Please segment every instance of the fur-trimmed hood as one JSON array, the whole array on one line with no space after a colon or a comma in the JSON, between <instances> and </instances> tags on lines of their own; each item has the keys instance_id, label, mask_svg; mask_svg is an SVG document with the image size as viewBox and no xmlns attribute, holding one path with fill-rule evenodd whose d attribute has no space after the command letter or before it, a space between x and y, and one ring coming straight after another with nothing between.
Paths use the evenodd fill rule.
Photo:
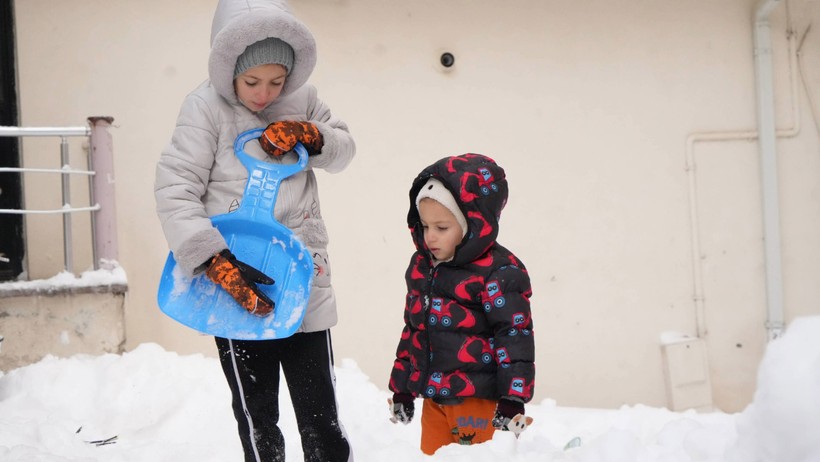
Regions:
<instances>
[{"instance_id":1,"label":"fur-trimmed hood","mask_svg":"<svg viewBox=\"0 0 820 462\"><path fill-rule=\"evenodd\" d=\"M410 190L410 208L408 214L408 225L412 232L417 249L429 255L425 247L422 227L415 199L423 185L432 177L439 179L448 189L455 199L467 221L468 229L464 239L456 248L452 264L458 266L471 262L485 253L494 245L499 231L499 219L508 197L508 186L503 168L496 164L494 160L481 154L468 153L458 156L446 157L427 167L416 177Z\"/></svg>"},{"instance_id":2,"label":"fur-trimmed hood","mask_svg":"<svg viewBox=\"0 0 820 462\"><path fill-rule=\"evenodd\" d=\"M286 80L281 96L289 95L306 83L316 65L316 46L314 37L308 28L293 16L285 0L219 0L213 20L211 35L211 49L209 59L209 78L216 91L224 98L232 103L238 103L233 84L233 74L237 59L249 45L269 37L276 37L288 43L294 49L294 64Z\"/></svg>"}]
</instances>

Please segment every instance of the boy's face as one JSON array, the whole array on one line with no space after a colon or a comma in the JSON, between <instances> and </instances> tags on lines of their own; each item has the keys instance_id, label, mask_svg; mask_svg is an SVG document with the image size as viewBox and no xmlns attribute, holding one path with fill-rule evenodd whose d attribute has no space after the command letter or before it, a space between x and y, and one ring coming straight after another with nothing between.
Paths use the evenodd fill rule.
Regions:
<instances>
[{"instance_id":1,"label":"boy's face","mask_svg":"<svg viewBox=\"0 0 820 462\"><path fill-rule=\"evenodd\" d=\"M238 76L234 81L234 85L237 96L244 106L253 112L258 112L262 110L272 103L280 94L284 85L287 75L287 71L284 66L277 64L266 64L251 68Z\"/></svg>"},{"instance_id":2,"label":"boy's face","mask_svg":"<svg viewBox=\"0 0 820 462\"><path fill-rule=\"evenodd\" d=\"M454 255L456 246L463 240L463 232L454 215L445 207L435 200L428 198L424 198L419 203L418 209L423 230L425 243L437 261L449 261Z\"/></svg>"}]
</instances>

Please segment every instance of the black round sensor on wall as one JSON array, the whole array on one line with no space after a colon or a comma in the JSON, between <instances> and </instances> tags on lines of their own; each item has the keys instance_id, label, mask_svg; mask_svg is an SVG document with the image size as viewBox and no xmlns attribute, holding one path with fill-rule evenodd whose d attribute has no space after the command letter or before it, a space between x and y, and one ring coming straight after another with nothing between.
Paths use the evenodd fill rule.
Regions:
<instances>
[{"instance_id":1,"label":"black round sensor on wall","mask_svg":"<svg viewBox=\"0 0 820 462\"><path fill-rule=\"evenodd\" d=\"M455 58L453 54L449 52L446 52L441 55L440 60L441 65L445 67L445 68L449 68L453 66L455 61Z\"/></svg>"}]
</instances>

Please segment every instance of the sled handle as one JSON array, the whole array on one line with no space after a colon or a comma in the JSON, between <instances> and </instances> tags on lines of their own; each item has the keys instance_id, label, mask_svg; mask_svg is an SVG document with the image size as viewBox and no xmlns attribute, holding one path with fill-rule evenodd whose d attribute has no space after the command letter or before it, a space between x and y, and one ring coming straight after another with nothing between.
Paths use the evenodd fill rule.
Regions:
<instances>
[{"instance_id":1,"label":"sled handle","mask_svg":"<svg viewBox=\"0 0 820 462\"><path fill-rule=\"evenodd\" d=\"M248 179L239 209L234 212L239 217L247 217L256 221L267 224L275 221L272 216L281 181L303 170L307 165L309 156L305 148L299 142L293 147L298 155L298 162L291 164L284 164L268 162L254 158L243 150L248 141L258 138L264 130L260 128L246 131L239 135L234 142L235 154L248 171Z\"/></svg>"}]
</instances>

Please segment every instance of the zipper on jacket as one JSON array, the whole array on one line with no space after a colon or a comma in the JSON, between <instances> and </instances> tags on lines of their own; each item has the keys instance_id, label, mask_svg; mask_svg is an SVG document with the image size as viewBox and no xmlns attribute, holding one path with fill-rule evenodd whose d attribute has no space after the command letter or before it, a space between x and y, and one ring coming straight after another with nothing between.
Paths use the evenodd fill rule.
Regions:
<instances>
[{"instance_id":1,"label":"zipper on jacket","mask_svg":"<svg viewBox=\"0 0 820 462\"><path fill-rule=\"evenodd\" d=\"M432 302L433 286L438 267L433 265L428 273L427 280L428 284L426 293L424 295L423 304L424 321L426 340L426 367L422 375L421 390L422 395L426 397L426 390L429 379L432 360L432 349L430 337L429 310L430 312Z\"/></svg>"}]
</instances>

